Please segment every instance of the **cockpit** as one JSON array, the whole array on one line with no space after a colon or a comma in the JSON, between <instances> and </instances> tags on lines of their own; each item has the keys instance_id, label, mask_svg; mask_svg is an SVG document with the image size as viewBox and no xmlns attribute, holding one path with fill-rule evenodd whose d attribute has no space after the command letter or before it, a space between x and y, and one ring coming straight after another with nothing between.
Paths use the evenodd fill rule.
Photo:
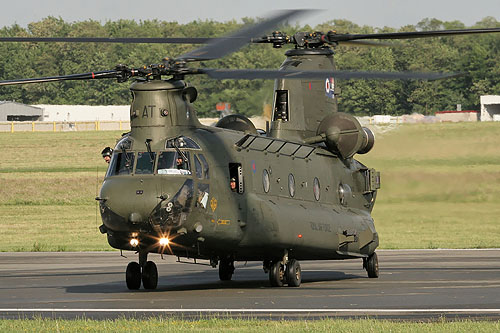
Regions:
<instances>
[{"instance_id":1,"label":"cockpit","mask_svg":"<svg viewBox=\"0 0 500 333\"><path fill-rule=\"evenodd\" d=\"M209 167L206 158L199 152L200 146L193 140L187 137L181 136L165 140L164 150L160 151L152 151L148 141L143 145L145 151L140 151L136 152L130 151L134 143L132 139L128 137L122 138L116 145L106 176L127 175L131 174L142 175L190 175L195 171L197 178L208 179Z\"/></svg>"}]
</instances>

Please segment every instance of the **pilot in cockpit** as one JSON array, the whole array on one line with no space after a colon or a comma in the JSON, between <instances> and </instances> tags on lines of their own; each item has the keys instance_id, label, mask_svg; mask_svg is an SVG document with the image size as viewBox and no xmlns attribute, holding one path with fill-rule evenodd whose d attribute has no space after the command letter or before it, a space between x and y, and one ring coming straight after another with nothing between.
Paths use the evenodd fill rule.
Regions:
<instances>
[{"instance_id":1,"label":"pilot in cockpit","mask_svg":"<svg viewBox=\"0 0 500 333\"><path fill-rule=\"evenodd\" d=\"M176 163L177 169L182 170L180 169L185 170L187 169L186 164L182 156L178 156L176 160Z\"/></svg>"}]
</instances>

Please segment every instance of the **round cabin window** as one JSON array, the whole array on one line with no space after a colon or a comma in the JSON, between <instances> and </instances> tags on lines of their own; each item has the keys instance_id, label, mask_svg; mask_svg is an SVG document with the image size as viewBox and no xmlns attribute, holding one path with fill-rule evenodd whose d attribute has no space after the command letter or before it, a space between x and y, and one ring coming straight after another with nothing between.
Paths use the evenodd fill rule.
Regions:
<instances>
[{"instance_id":1,"label":"round cabin window","mask_svg":"<svg viewBox=\"0 0 500 333\"><path fill-rule=\"evenodd\" d=\"M289 174L288 179L288 183L289 193L291 197L294 197L295 193L295 180L293 174Z\"/></svg>"},{"instance_id":2,"label":"round cabin window","mask_svg":"<svg viewBox=\"0 0 500 333\"><path fill-rule=\"evenodd\" d=\"M339 186L338 192L340 204L346 206L348 197L351 196L352 192L352 191L349 185L340 183Z\"/></svg>"},{"instance_id":3,"label":"round cabin window","mask_svg":"<svg viewBox=\"0 0 500 333\"><path fill-rule=\"evenodd\" d=\"M268 193L270 189L270 181L269 174L266 168L265 170L264 168L262 178L263 184L263 188L265 193Z\"/></svg>"},{"instance_id":4,"label":"round cabin window","mask_svg":"<svg viewBox=\"0 0 500 333\"><path fill-rule=\"evenodd\" d=\"M319 181L317 177L314 178L313 187L314 196L317 202L320 198L320 185Z\"/></svg>"}]
</instances>

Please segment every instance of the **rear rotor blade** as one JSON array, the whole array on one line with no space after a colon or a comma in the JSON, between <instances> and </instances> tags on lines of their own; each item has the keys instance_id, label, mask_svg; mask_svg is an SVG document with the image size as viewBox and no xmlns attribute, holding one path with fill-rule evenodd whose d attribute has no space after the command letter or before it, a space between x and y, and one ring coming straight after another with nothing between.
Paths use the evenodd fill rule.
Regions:
<instances>
[{"instance_id":1,"label":"rear rotor blade","mask_svg":"<svg viewBox=\"0 0 500 333\"><path fill-rule=\"evenodd\" d=\"M97 43L148 43L171 44L203 44L215 39L217 38L185 38L181 37L177 38L176 37L168 38L113 38L88 37L0 37L0 42L55 42L78 43L86 43L90 42Z\"/></svg>"},{"instance_id":2,"label":"rear rotor blade","mask_svg":"<svg viewBox=\"0 0 500 333\"><path fill-rule=\"evenodd\" d=\"M118 78L118 79L123 77L123 71L119 70L107 70L109 71L104 71L85 73L60 76L47 77L33 78L12 80L8 80L0 81L0 86L23 84L37 83L52 82L74 80L80 80L103 79Z\"/></svg>"},{"instance_id":3,"label":"rear rotor blade","mask_svg":"<svg viewBox=\"0 0 500 333\"><path fill-rule=\"evenodd\" d=\"M197 61L217 59L236 51L245 45L251 42L252 38L258 37L270 31L278 25L283 22L299 15L311 12L311 10L287 10L285 11L279 11L277 14L262 22L240 30L233 34L208 43L207 45L187 53L177 58L176 60L185 61Z\"/></svg>"},{"instance_id":4,"label":"rear rotor blade","mask_svg":"<svg viewBox=\"0 0 500 333\"><path fill-rule=\"evenodd\" d=\"M354 40L352 41L345 41L339 42L340 47L341 46L358 47L396 47L400 45L394 44L377 42L373 42L360 40Z\"/></svg>"},{"instance_id":5,"label":"rear rotor blade","mask_svg":"<svg viewBox=\"0 0 500 333\"><path fill-rule=\"evenodd\" d=\"M484 29L460 29L452 30L430 31L403 32L393 33L360 34L344 34L328 33L327 35L329 40L337 42L349 41L365 39L403 39L424 38L429 37L450 36L455 35L478 34L487 33L500 32L500 28L486 28Z\"/></svg>"},{"instance_id":6,"label":"rear rotor blade","mask_svg":"<svg viewBox=\"0 0 500 333\"><path fill-rule=\"evenodd\" d=\"M214 79L246 79L250 80L255 79L297 79L301 78L306 79L314 79L332 77L339 79L371 79L394 80L436 80L460 76L460 73L443 73L421 72L381 72L359 71L345 71L341 70L329 71L293 71L271 70L238 70L216 69L200 69L198 73L203 73Z\"/></svg>"}]
</instances>

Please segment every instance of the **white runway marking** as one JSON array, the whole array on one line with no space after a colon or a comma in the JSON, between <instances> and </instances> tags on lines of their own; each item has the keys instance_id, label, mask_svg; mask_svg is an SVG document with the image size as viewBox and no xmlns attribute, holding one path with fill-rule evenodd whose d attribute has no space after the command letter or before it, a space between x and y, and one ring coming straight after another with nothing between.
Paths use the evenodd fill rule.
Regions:
<instances>
[{"instance_id":1,"label":"white runway marking","mask_svg":"<svg viewBox=\"0 0 500 333\"><path fill-rule=\"evenodd\" d=\"M125 312L129 313L134 312L178 313L194 312L201 313L217 313L221 312L232 313L368 313L372 314L377 313L500 313L500 309L493 309L489 308L485 309L413 309L144 309L109 309L61 308L6 308L0 309L0 313L5 312L87 312L91 313L108 312Z\"/></svg>"}]
</instances>

